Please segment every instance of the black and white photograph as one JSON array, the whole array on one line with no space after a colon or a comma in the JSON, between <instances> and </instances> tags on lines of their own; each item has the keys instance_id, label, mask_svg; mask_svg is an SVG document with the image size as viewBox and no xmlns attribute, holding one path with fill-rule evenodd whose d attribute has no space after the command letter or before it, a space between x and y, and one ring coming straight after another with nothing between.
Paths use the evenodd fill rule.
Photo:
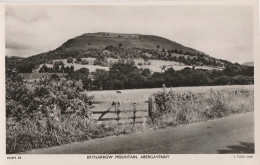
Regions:
<instances>
[{"instance_id":1,"label":"black and white photograph","mask_svg":"<svg viewBox=\"0 0 260 165\"><path fill-rule=\"evenodd\" d=\"M257 48L255 43L259 35L256 26L255 6L248 4L243 5L227 4L213 5L209 3L151 3L93 3L61 3L4 4L4 42L5 48L3 56L5 92L5 132L5 152L7 156L18 155L64 154L85 155L92 157L96 155L110 155L122 159L126 158L139 159L143 158L166 159L172 155L181 154L185 155L192 154L229 155L233 158L240 154L252 159L256 152L255 111L255 78L256 72L254 68L260 55L255 53Z\"/></svg>"}]
</instances>

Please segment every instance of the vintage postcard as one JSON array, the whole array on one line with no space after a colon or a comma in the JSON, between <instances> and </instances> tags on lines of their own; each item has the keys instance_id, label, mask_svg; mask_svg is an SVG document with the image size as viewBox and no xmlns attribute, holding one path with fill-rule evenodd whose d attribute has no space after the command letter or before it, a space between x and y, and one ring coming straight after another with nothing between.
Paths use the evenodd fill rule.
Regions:
<instances>
[{"instance_id":1,"label":"vintage postcard","mask_svg":"<svg viewBox=\"0 0 260 165\"><path fill-rule=\"evenodd\" d=\"M86 2L0 2L1 20L1 103L2 107L1 116L1 164L69 164L73 163L80 164L100 163L111 164L118 163L163 164L242 164L255 165L260 164L259 151L259 92L259 5L257 0L247 1L225 1L162 1Z\"/></svg>"}]
</instances>

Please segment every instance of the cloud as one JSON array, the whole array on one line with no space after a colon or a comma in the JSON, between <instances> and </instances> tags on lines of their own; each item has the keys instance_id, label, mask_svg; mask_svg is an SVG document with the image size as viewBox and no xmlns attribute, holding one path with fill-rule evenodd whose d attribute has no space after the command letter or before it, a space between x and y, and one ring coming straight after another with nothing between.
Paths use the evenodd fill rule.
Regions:
<instances>
[{"instance_id":1,"label":"cloud","mask_svg":"<svg viewBox=\"0 0 260 165\"><path fill-rule=\"evenodd\" d=\"M38 54L42 52L42 50L25 49L12 49L6 48L6 56L15 56L13 55L23 57L28 57L30 55L34 55Z\"/></svg>"},{"instance_id":2,"label":"cloud","mask_svg":"<svg viewBox=\"0 0 260 165\"><path fill-rule=\"evenodd\" d=\"M10 49L34 49L33 46L32 46L29 44L24 43L15 41L16 40L7 40L5 46L5 48Z\"/></svg>"},{"instance_id":3,"label":"cloud","mask_svg":"<svg viewBox=\"0 0 260 165\"><path fill-rule=\"evenodd\" d=\"M24 23L32 23L37 22L43 20L50 20L51 18L46 11L39 7L31 8L33 7L26 6L20 7L15 9L9 6L10 7L6 7L6 11L5 14L7 19L12 18L20 21Z\"/></svg>"}]
</instances>

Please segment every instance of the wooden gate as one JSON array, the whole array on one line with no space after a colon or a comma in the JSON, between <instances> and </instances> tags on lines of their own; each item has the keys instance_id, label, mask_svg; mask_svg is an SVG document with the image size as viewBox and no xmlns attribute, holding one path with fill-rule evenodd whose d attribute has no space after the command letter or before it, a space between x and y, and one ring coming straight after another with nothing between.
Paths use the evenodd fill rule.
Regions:
<instances>
[{"instance_id":1,"label":"wooden gate","mask_svg":"<svg viewBox=\"0 0 260 165\"><path fill-rule=\"evenodd\" d=\"M131 123L135 124L136 123L142 123L145 121L137 119L144 119L152 116L153 107L153 103L151 98L149 98L149 100L144 102L144 103L127 103L131 106L126 106L129 108L124 108L124 103L114 102L108 107L106 111L93 110L92 113L93 114L100 114L100 116L96 119L99 121L109 121L114 120L118 122L118 124L120 120L131 120L130 124ZM106 117L104 116L108 114L114 114L113 117ZM141 107L144 107L144 104L146 104L146 108L143 108L139 109L138 106L142 105ZM140 112L142 112L141 116L140 113ZM147 104L148 102L148 106Z\"/></svg>"}]
</instances>

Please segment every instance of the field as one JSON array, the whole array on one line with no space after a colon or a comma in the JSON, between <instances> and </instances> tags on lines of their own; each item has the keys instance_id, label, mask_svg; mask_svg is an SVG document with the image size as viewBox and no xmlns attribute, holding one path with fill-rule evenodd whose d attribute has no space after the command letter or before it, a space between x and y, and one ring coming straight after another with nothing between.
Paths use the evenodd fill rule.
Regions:
<instances>
[{"instance_id":1,"label":"field","mask_svg":"<svg viewBox=\"0 0 260 165\"><path fill-rule=\"evenodd\" d=\"M99 102L108 103L114 101L122 103L142 103L148 100L149 97L154 93L162 91L162 88L151 88L147 89L137 89L123 90L119 90L95 91L87 92L88 95L94 95L95 97L95 101ZM177 93L184 92L205 92L211 89L215 90L226 89L242 89L249 90L253 89L253 85L234 85L230 86L209 86L189 87L183 87L167 88L167 89ZM122 92L120 93L116 92L118 91Z\"/></svg>"},{"instance_id":2,"label":"field","mask_svg":"<svg viewBox=\"0 0 260 165\"><path fill-rule=\"evenodd\" d=\"M149 69L153 72L161 72L162 70L162 66L166 65L166 69L168 68L172 68L176 70L180 70L185 68L186 67L192 68L192 66L185 65L182 63L177 62L173 61L159 60L148 60L152 63L150 65L146 65L140 66L136 64L141 63L139 62L143 63L146 62L142 59L134 59L135 63L135 64L138 68ZM75 70L79 70L81 68L88 68L90 72L94 72L97 69L102 69L109 70L109 67L101 66L97 65L93 65L93 60L94 62L95 58L83 58L81 59L85 59L90 63L86 65L84 65L75 63L67 63L67 59L52 60L54 61L52 62L59 61L63 61L65 67L69 66L69 67L73 65L75 69ZM215 69L218 70L222 70L221 68L204 66L197 66L196 69L204 69L211 70ZM109 58L106 60L110 63L113 63L118 61L118 59ZM54 65L52 64L45 64L47 67L51 67ZM45 65L43 64L41 64L39 68L41 68L42 65ZM37 71L40 69L36 70ZM75 59L74 60L75 62Z\"/></svg>"},{"instance_id":3,"label":"field","mask_svg":"<svg viewBox=\"0 0 260 165\"><path fill-rule=\"evenodd\" d=\"M44 73L34 72L32 73L20 73L20 75L22 75L26 81L31 82L35 81L35 80L37 81L43 77L44 75L44 77L48 77L53 73ZM62 76L67 74L65 73L56 73L57 75L61 77Z\"/></svg>"},{"instance_id":4,"label":"field","mask_svg":"<svg viewBox=\"0 0 260 165\"><path fill-rule=\"evenodd\" d=\"M162 88L153 88L151 89L142 89L120 90L115 90L99 91L95 91L87 92L88 95L93 95L95 99L94 100L95 102L93 110L98 111L105 111L110 106L113 101L115 102L119 102L121 110L129 110L133 109L133 103L137 104L136 105L136 110L141 110L148 109L148 98L155 94L155 93L162 92ZM253 85L235 85L233 86L209 86L203 87L205 86L195 87L185 87L167 88L167 91L170 91L175 94L178 95L187 94L185 93L191 94L198 95L211 93L209 92L213 91L220 92L223 94L227 94L230 92L244 90L253 92ZM240 103L234 103L238 105L245 100L242 99L248 100L244 98L241 98ZM196 103L202 104L201 101ZM107 117L111 117L110 113ZM204 105L207 106L205 101ZM229 99L233 99L231 98L226 98ZM223 96L223 98L225 97L227 96ZM232 102L236 100L232 100ZM93 117L97 118L97 116ZM249 100L252 101L254 100ZM144 114L143 112L142 115Z\"/></svg>"}]
</instances>

